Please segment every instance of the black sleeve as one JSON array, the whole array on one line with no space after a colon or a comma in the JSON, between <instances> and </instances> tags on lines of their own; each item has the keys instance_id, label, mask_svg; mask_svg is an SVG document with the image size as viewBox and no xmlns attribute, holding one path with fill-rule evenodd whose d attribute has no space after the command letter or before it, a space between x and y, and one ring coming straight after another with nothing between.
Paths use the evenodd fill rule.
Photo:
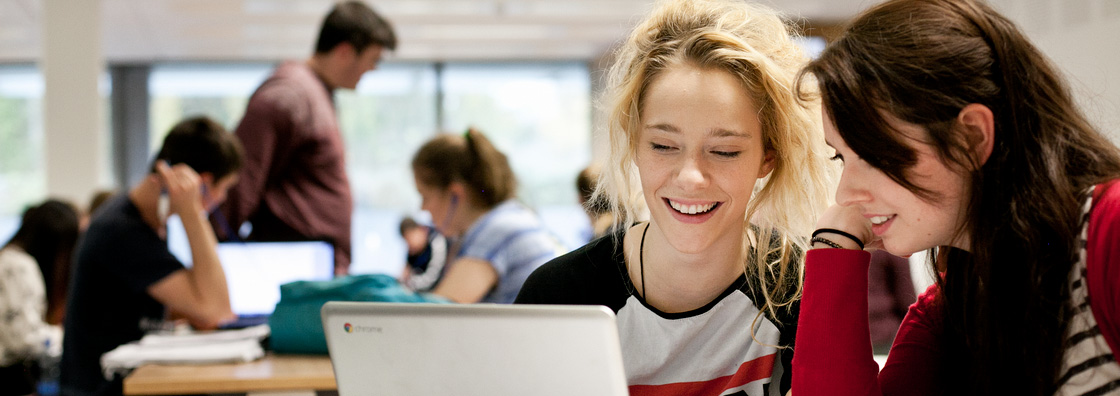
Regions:
<instances>
[{"instance_id":1,"label":"black sleeve","mask_svg":"<svg viewBox=\"0 0 1120 396\"><path fill-rule=\"evenodd\" d=\"M527 278L514 302L516 304L579 304L581 299L575 292L579 285L592 281L595 275L584 270L585 265L577 260L581 255L572 255L582 249L556 258L539 267Z\"/></svg>"},{"instance_id":2,"label":"black sleeve","mask_svg":"<svg viewBox=\"0 0 1120 396\"><path fill-rule=\"evenodd\" d=\"M616 254L613 240L606 236L552 260L538 268L528 277L514 302L520 304L605 305L616 311L622 306L629 295L626 282L620 274L621 255Z\"/></svg>"},{"instance_id":3,"label":"black sleeve","mask_svg":"<svg viewBox=\"0 0 1120 396\"><path fill-rule=\"evenodd\" d=\"M781 334L779 343L785 348L780 351L781 363L785 370L782 376L780 386L780 390L783 395L790 391L792 384L792 368L797 327L799 315L800 301L796 301L789 308L789 316L779 327Z\"/></svg>"},{"instance_id":4,"label":"black sleeve","mask_svg":"<svg viewBox=\"0 0 1120 396\"><path fill-rule=\"evenodd\" d=\"M518 304L549 304L552 300L556 298L554 289L557 282L555 273L555 259L536 269L526 280L513 303Z\"/></svg>"}]
</instances>

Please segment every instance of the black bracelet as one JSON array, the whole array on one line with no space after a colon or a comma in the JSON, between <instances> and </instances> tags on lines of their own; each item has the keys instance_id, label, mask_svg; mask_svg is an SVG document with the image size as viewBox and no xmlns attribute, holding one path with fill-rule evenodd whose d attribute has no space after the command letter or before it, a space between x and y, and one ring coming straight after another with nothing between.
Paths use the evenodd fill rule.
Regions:
<instances>
[{"instance_id":1,"label":"black bracelet","mask_svg":"<svg viewBox=\"0 0 1120 396\"><path fill-rule=\"evenodd\" d=\"M842 246L835 242L822 237L814 237L810 239L810 244L819 242L828 246L835 249L843 249Z\"/></svg>"},{"instance_id":2,"label":"black bracelet","mask_svg":"<svg viewBox=\"0 0 1120 396\"><path fill-rule=\"evenodd\" d=\"M865 246L863 242L858 238L851 234L840 230L829 228L820 228L813 232L811 237L815 238L818 235L822 233L831 233L846 237L850 239L855 242L859 246L859 250L863 250Z\"/></svg>"}]
</instances>

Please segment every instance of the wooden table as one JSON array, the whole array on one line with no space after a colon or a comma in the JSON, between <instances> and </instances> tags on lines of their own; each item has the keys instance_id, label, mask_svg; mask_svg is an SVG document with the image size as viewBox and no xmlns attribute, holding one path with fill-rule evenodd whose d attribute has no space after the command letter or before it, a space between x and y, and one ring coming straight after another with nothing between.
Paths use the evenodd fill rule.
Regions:
<instances>
[{"instance_id":1,"label":"wooden table","mask_svg":"<svg viewBox=\"0 0 1120 396\"><path fill-rule=\"evenodd\" d=\"M303 355L268 355L257 361L242 363L203 365L147 365L139 367L124 379L122 392L126 395L157 395L225 393L260 393L295 392L299 394L313 394L317 391L332 391L337 389L329 356Z\"/></svg>"}]
</instances>

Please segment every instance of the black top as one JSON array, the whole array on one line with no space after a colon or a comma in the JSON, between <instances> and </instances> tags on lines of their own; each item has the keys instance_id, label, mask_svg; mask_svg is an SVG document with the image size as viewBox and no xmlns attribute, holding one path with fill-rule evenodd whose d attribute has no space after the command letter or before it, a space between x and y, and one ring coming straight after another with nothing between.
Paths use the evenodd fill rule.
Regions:
<instances>
[{"instance_id":1,"label":"black top","mask_svg":"<svg viewBox=\"0 0 1120 396\"><path fill-rule=\"evenodd\" d=\"M633 296L644 303L644 298L637 293L629 276L622 248L625 229L596 239L581 247L546 263L532 273L526 281L516 299L515 303L534 304L604 305L617 313L625 304L627 299ZM760 310L765 304L758 278L741 276L714 303L732 290L740 290L749 296ZM795 327L799 302L793 303L790 312L779 312L778 322L783 323L793 319L791 325ZM801 251L795 251L793 260L801 260ZM676 314L661 313L661 316L672 316ZM764 314L770 316L768 310L763 310ZM776 234L773 243L778 243ZM703 310L713 304L698 309Z\"/></svg>"},{"instance_id":2,"label":"black top","mask_svg":"<svg viewBox=\"0 0 1120 396\"><path fill-rule=\"evenodd\" d=\"M60 383L62 393L68 395L104 395L121 394L120 379L108 382L101 370L100 359L103 354L121 345L140 339L146 331L161 326L166 308L147 293L147 288L174 272L185 268L168 250L166 241L142 220L139 210L129 199L128 194L121 194L111 199L92 221L76 250L73 277L67 305Z\"/></svg>"},{"instance_id":3,"label":"black top","mask_svg":"<svg viewBox=\"0 0 1120 396\"><path fill-rule=\"evenodd\" d=\"M626 273L627 269L621 243L624 233L618 233L614 235L609 234L592 241L582 247L549 261L533 272L527 279L517 297L514 303L537 304L604 305L617 313L632 294L634 287ZM615 244L613 238L617 238L619 243Z\"/></svg>"},{"instance_id":4,"label":"black top","mask_svg":"<svg viewBox=\"0 0 1120 396\"><path fill-rule=\"evenodd\" d=\"M523 286L515 303L542 304L604 305L616 313L625 369L631 394L672 393L680 383L689 383L707 389L717 389L722 394L769 395L788 392L791 382L791 368L799 302L776 309L776 316L766 309L758 277L742 275L731 283L724 292L704 306L688 312L666 313L651 306L637 293L628 273L623 250L624 230L597 239L582 247L545 264L532 273ZM798 251L791 259L801 260Z\"/></svg>"}]
</instances>

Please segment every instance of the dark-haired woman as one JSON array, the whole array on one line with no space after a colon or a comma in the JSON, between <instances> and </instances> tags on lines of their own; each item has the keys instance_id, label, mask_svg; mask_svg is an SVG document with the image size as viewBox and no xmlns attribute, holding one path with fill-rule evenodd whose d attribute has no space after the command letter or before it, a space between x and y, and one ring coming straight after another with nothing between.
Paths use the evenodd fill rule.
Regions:
<instances>
[{"instance_id":1,"label":"dark-haired woman","mask_svg":"<svg viewBox=\"0 0 1120 396\"><path fill-rule=\"evenodd\" d=\"M433 293L461 303L489 302L494 303L512 303L528 275L539 266L564 252L558 240L547 230L534 212L515 199L516 180L506 158L481 132L471 129L460 135L444 134L431 139L418 150L412 161L415 183L422 200L422 209L429 212L438 231L453 240L446 270Z\"/></svg>"},{"instance_id":2,"label":"dark-haired woman","mask_svg":"<svg viewBox=\"0 0 1120 396\"><path fill-rule=\"evenodd\" d=\"M1049 395L1114 394L1120 390L1120 368L1113 353L1120 349L1120 185L1120 151L1085 120L1057 71L1011 22L979 0L890 0L865 12L805 70L819 85L824 112L826 139L844 165L835 205L820 218L808 259L794 365L794 394L866 395L979 394ZM868 254L863 246L881 247L898 256L936 248L943 274L910 309L881 372L872 359L866 312Z\"/></svg>"},{"instance_id":3,"label":"dark-haired woman","mask_svg":"<svg viewBox=\"0 0 1120 396\"><path fill-rule=\"evenodd\" d=\"M79 232L79 215L73 205L57 200L49 200L25 211L19 228L11 239L0 251L0 395L25 395L33 393L36 380L37 357L51 349L60 350L62 332L59 326L64 308L66 286L69 278L70 261Z\"/></svg>"}]
</instances>

